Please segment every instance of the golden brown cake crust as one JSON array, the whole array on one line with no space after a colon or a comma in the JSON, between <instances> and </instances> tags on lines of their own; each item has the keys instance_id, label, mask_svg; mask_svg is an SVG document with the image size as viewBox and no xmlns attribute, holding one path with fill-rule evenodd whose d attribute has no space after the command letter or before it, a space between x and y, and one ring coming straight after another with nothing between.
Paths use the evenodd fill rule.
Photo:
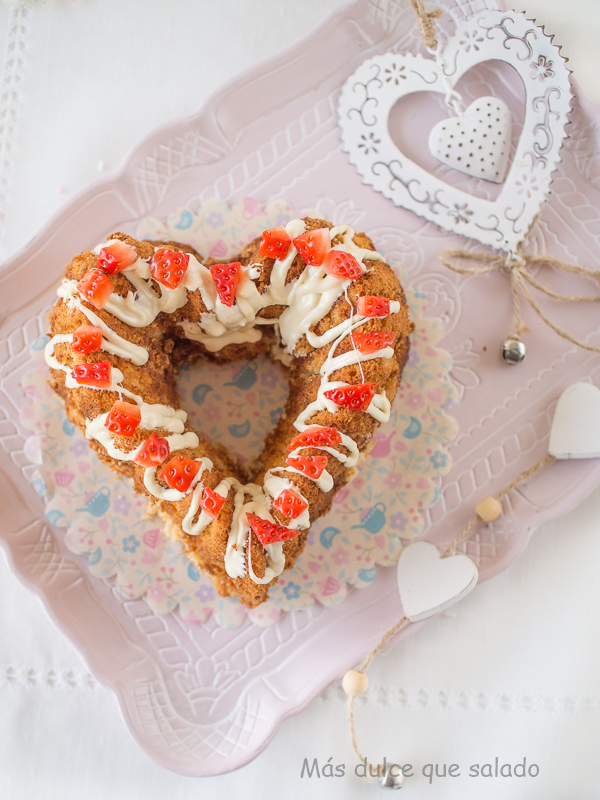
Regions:
<instances>
[{"instance_id":1,"label":"golden brown cake crust","mask_svg":"<svg viewBox=\"0 0 600 800\"><path fill-rule=\"evenodd\" d=\"M99 311L82 298L82 302L119 336L148 350L148 362L140 367L123 358L104 351L101 356L124 374L122 385L151 404L156 403L182 408L176 382L178 369L184 362L208 360L219 363L255 358L259 353L269 354L277 338L272 326L261 325L262 338L258 342L229 345L211 353L203 344L184 338L181 321L198 322L208 310L199 291L187 291L187 303L173 314L160 313L146 328L131 327L103 309ZM334 371L328 379L352 384L372 382L393 401L408 354L411 325L404 293L392 269L382 261L365 257L366 272L352 283L311 331L319 336L353 315L360 295L382 296L400 302L400 312L366 320L359 330L395 333L394 358L375 358ZM268 599L269 584L257 584L248 576L232 579L225 570L224 558L234 511L235 490L231 489L219 517L196 536L186 535L181 526L191 504L191 493L176 503L152 497L144 484L144 468L133 462L113 459L98 441L91 439L90 444L109 467L132 480L135 491L150 498L153 510L163 518L167 535L180 541L188 558L211 577L220 595L236 595L247 607L254 607ZM321 369L332 345L313 348L304 334L295 346L289 373L289 395L282 418L268 438L250 476L244 474L239 465L221 446L213 446L198 433L199 447L178 450L178 454L196 459L209 457L214 467L202 473L203 484L213 489L227 476L233 476L243 484L250 480L261 486L268 469L285 466L289 443L299 431L293 426L300 413L317 398ZM50 386L63 398L69 419L85 432L86 422L109 411L119 396L115 391L102 391L85 387L66 388L64 370L51 369ZM287 472L286 476L308 502L311 523L328 511L336 492L347 483L355 470L330 457L327 467L333 479L333 489L326 493L304 475ZM334 414L324 409L310 418L310 425L333 426L354 440L362 454L368 452L378 423L370 414L341 407ZM61 298L50 312L51 335L70 333L90 320L79 310ZM259 267L259 277L253 280L260 294L267 290L274 261L258 254L259 240L254 240L234 260ZM172 242L141 242L119 232L110 235L135 248L140 258L150 259L156 246L191 253L201 259L191 247ZM82 354L73 351L69 343L58 343L53 354L65 368L98 361L98 353ZM78 281L96 265L97 258L90 250L74 257L66 269L66 278ZM250 534L250 555L254 573L261 578L267 566L266 552L252 530ZM305 545L307 529L284 543L285 569L292 567ZM116 447L127 452L141 444L149 433L139 429L132 438L112 435ZM116 293L123 297L136 290L124 274L110 276ZM287 283L299 277L307 266L297 254L288 273ZM277 320L286 306L272 305L258 313L264 318ZM354 234L354 243L363 249L376 251L372 242L365 233ZM324 220L306 219L306 230L333 226ZM336 348L336 356L353 348L348 336ZM285 526L290 521L272 508L273 517ZM318 455L320 450L304 447L302 455ZM156 429L157 436L168 436L168 430ZM349 452L340 444L339 452ZM167 485L157 477L160 486Z\"/></svg>"}]
</instances>

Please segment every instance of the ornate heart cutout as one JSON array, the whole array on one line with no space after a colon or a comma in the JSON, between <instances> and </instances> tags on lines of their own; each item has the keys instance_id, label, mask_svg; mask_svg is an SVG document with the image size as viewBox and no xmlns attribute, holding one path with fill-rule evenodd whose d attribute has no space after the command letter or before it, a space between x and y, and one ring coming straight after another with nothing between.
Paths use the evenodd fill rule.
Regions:
<instances>
[{"instance_id":1,"label":"ornate heart cutout","mask_svg":"<svg viewBox=\"0 0 600 800\"><path fill-rule=\"evenodd\" d=\"M465 555L456 555L442 558L436 546L426 541L419 541L403 549L398 565L397 579L404 615L412 622L423 620L456 603L470 592L476 585L478 578L477 566Z\"/></svg>"},{"instance_id":2,"label":"ornate heart cutout","mask_svg":"<svg viewBox=\"0 0 600 800\"><path fill-rule=\"evenodd\" d=\"M448 230L474 239L498 249L513 252L526 235L549 191L552 174L559 162L559 151L564 139L571 96L568 69L559 49L542 29L517 12L485 11L464 20L436 60L419 55L387 53L365 61L343 86L339 104L339 116L344 150L365 181L397 205L408 209ZM402 153L391 138L388 128L389 113L399 99L411 93L433 91L448 95L468 70L488 60L500 60L514 67L523 81L526 98L522 133L509 172L499 195L494 201L477 197L454 187L428 172Z\"/></svg>"},{"instance_id":3,"label":"ornate heart cutout","mask_svg":"<svg viewBox=\"0 0 600 800\"><path fill-rule=\"evenodd\" d=\"M505 176L510 151L511 121L510 111L503 101L492 96L484 96L472 102L462 115L440 121L431 130L429 138L429 150L442 163L473 177L502 184Z\"/></svg>"},{"instance_id":4,"label":"ornate heart cutout","mask_svg":"<svg viewBox=\"0 0 600 800\"><path fill-rule=\"evenodd\" d=\"M600 389L589 383L574 383L563 392L557 404L551 428L548 451L551 455L558 459L579 459L600 457Z\"/></svg>"}]
</instances>

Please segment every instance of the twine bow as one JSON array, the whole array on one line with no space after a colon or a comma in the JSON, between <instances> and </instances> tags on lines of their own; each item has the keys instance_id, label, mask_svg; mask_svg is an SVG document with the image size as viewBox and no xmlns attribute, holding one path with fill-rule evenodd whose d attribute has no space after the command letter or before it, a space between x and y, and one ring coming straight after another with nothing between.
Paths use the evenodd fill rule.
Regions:
<instances>
[{"instance_id":1,"label":"twine bow","mask_svg":"<svg viewBox=\"0 0 600 800\"><path fill-rule=\"evenodd\" d=\"M552 299L569 302L600 302L600 295L584 296L563 295L540 283L531 273L531 267L545 265L560 271L583 276L600 284L600 270L592 270L557 259L549 255L524 255L518 250L516 254L497 256L485 253L472 252L463 250L446 250L440 256L441 263L454 272L465 275L479 275L501 270L507 273L510 277L513 300L516 339L529 330L523 322L521 314L521 294L544 323L564 339L584 349L594 352L600 353L600 347L586 344L561 328L549 319L531 293L529 287L533 287ZM461 267L451 262L453 258L478 262L483 266Z\"/></svg>"},{"instance_id":2,"label":"twine bow","mask_svg":"<svg viewBox=\"0 0 600 800\"><path fill-rule=\"evenodd\" d=\"M410 0L412 6L418 16L421 34L424 43L426 47L432 49L436 47L437 42L435 34L436 30L433 20L441 17L443 12L439 7L426 13L423 0Z\"/></svg>"}]
</instances>

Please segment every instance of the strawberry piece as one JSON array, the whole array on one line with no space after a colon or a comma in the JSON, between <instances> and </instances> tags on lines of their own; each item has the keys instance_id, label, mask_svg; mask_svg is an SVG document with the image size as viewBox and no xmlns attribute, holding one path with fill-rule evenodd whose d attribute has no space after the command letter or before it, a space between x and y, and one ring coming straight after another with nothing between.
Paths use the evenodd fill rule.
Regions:
<instances>
[{"instance_id":1,"label":"strawberry piece","mask_svg":"<svg viewBox=\"0 0 600 800\"><path fill-rule=\"evenodd\" d=\"M355 280L363 274L363 268L356 258L350 254L340 250L332 249L326 255L323 263L326 273L332 276L343 279Z\"/></svg>"},{"instance_id":2,"label":"strawberry piece","mask_svg":"<svg viewBox=\"0 0 600 800\"><path fill-rule=\"evenodd\" d=\"M291 529L281 525L263 519L254 514L246 513L248 522L259 540L264 545L284 541L295 537L300 534L300 530Z\"/></svg>"},{"instance_id":3,"label":"strawberry piece","mask_svg":"<svg viewBox=\"0 0 600 800\"><path fill-rule=\"evenodd\" d=\"M166 459L170 452L169 444L166 438L158 437L154 431L149 438L144 442L133 459L135 463L144 467L153 467L162 464Z\"/></svg>"},{"instance_id":4,"label":"strawberry piece","mask_svg":"<svg viewBox=\"0 0 600 800\"><path fill-rule=\"evenodd\" d=\"M289 443L288 448L291 451L297 448L306 447L320 447L333 446L342 442L342 437L338 430L333 427L315 426L311 426L299 434Z\"/></svg>"},{"instance_id":5,"label":"strawberry piece","mask_svg":"<svg viewBox=\"0 0 600 800\"><path fill-rule=\"evenodd\" d=\"M242 270L240 262L233 262L228 264L214 264L209 267L220 300L226 307L232 307L234 300L237 287L241 276Z\"/></svg>"},{"instance_id":6,"label":"strawberry piece","mask_svg":"<svg viewBox=\"0 0 600 800\"><path fill-rule=\"evenodd\" d=\"M331 239L328 227L306 232L293 240L293 244L307 265L318 266L322 264L327 254L331 249Z\"/></svg>"},{"instance_id":7,"label":"strawberry piece","mask_svg":"<svg viewBox=\"0 0 600 800\"><path fill-rule=\"evenodd\" d=\"M328 462L328 456L317 455L319 456L308 456L288 457L285 463L296 469L307 477L317 481L320 478Z\"/></svg>"},{"instance_id":8,"label":"strawberry piece","mask_svg":"<svg viewBox=\"0 0 600 800\"><path fill-rule=\"evenodd\" d=\"M284 259L287 255L291 244L291 240L285 228L282 226L263 231L260 247L258 252L259 256L268 257L276 259Z\"/></svg>"},{"instance_id":9,"label":"strawberry piece","mask_svg":"<svg viewBox=\"0 0 600 800\"><path fill-rule=\"evenodd\" d=\"M139 406L124 401L118 400L113 405L105 421L105 426L110 432L120 436L129 437L133 436L141 421L141 410Z\"/></svg>"},{"instance_id":10,"label":"strawberry piece","mask_svg":"<svg viewBox=\"0 0 600 800\"><path fill-rule=\"evenodd\" d=\"M391 345L397 336L394 332L389 333L373 331L371 332L353 332L351 335L352 340L357 349L364 354L371 354Z\"/></svg>"},{"instance_id":11,"label":"strawberry piece","mask_svg":"<svg viewBox=\"0 0 600 800\"><path fill-rule=\"evenodd\" d=\"M102 330L99 326L83 325L77 328L73 333L72 349L77 352L86 354L101 350L102 344Z\"/></svg>"},{"instance_id":12,"label":"strawberry piece","mask_svg":"<svg viewBox=\"0 0 600 800\"><path fill-rule=\"evenodd\" d=\"M187 253L161 248L154 253L150 266L150 270L153 278L167 289L172 290L176 289L184 278L189 262L190 257Z\"/></svg>"},{"instance_id":13,"label":"strawberry piece","mask_svg":"<svg viewBox=\"0 0 600 800\"><path fill-rule=\"evenodd\" d=\"M323 394L337 405L341 407L346 407L352 410L361 411L366 411L375 394L373 387L377 384L375 383L366 383L368 384L349 385L326 391Z\"/></svg>"},{"instance_id":14,"label":"strawberry piece","mask_svg":"<svg viewBox=\"0 0 600 800\"><path fill-rule=\"evenodd\" d=\"M74 366L72 370L72 374L78 384L100 389L109 389L112 385L111 366L110 361L106 360L101 362L81 364Z\"/></svg>"},{"instance_id":15,"label":"strawberry piece","mask_svg":"<svg viewBox=\"0 0 600 800\"><path fill-rule=\"evenodd\" d=\"M111 281L105 273L97 269L92 269L78 282L77 289L91 305L98 309L102 309L113 292L113 285Z\"/></svg>"},{"instance_id":16,"label":"strawberry piece","mask_svg":"<svg viewBox=\"0 0 600 800\"><path fill-rule=\"evenodd\" d=\"M201 462L179 455L175 455L160 472L160 478L166 482L172 488L184 492L188 490L193 480L198 473L201 467Z\"/></svg>"},{"instance_id":17,"label":"strawberry piece","mask_svg":"<svg viewBox=\"0 0 600 800\"><path fill-rule=\"evenodd\" d=\"M217 519L225 502L226 498L222 496L209 487L205 487L204 490L203 495L200 501L200 507L213 519Z\"/></svg>"},{"instance_id":18,"label":"strawberry piece","mask_svg":"<svg viewBox=\"0 0 600 800\"><path fill-rule=\"evenodd\" d=\"M105 272L109 274L116 274L131 266L137 261L138 257L136 250L132 247L120 241L115 241L100 250L97 261L97 267Z\"/></svg>"},{"instance_id":19,"label":"strawberry piece","mask_svg":"<svg viewBox=\"0 0 600 800\"><path fill-rule=\"evenodd\" d=\"M276 499L272 503L273 507L283 515L291 519L295 519L301 515L308 507L308 503L302 498L288 489L284 489Z\"/></svg>"},{"instance_id":20,"label":"strawberry piece","mask_svg":"<svg viewBox=\"0 0 600 800\"><path fill-rule=\"evenodd\" d=\"M358 314L367 317L375 317L384 318L390 314L390 301L388 298L377 296L362 296L358 298L357 307Z\"/></svg>"}]
</instances>

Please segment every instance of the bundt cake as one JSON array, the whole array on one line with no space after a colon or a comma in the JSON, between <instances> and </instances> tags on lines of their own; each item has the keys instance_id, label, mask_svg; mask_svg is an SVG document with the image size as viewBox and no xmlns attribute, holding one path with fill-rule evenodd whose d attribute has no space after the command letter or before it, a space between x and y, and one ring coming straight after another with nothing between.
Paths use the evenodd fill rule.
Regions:
<instances>
[{"instance_id":1,"label":"bundt cake","mask_svg":"<svg viewBox=\"0 0 600 800\"><path fill-rule=\"evenodd\" d=\"M53 389L64 399L68 418L82 430L102 461L132 480L136 492L147 497L164 520L164 533L180 541L188 558L211 577L221 595L234 595L251 608L267 599L270 584L301 555L311 523L327 512L337 491L348 482L361 455L367 452L377 426L387 421L408 352L410 321L401 283L365 234L318 219L304 218L265 232L228 264L202 258L191 247L173 242L138 241L122 233L113 233L105 243L72 258L50 315L51 339L45 350ZM209 443L189 426L176 387L177 371L184 362L207 359L222 363L255 358L260 352L284 362L289 372L289 395L284 413L249 475L223 447Z\"/></svg>"}]
</instances>

